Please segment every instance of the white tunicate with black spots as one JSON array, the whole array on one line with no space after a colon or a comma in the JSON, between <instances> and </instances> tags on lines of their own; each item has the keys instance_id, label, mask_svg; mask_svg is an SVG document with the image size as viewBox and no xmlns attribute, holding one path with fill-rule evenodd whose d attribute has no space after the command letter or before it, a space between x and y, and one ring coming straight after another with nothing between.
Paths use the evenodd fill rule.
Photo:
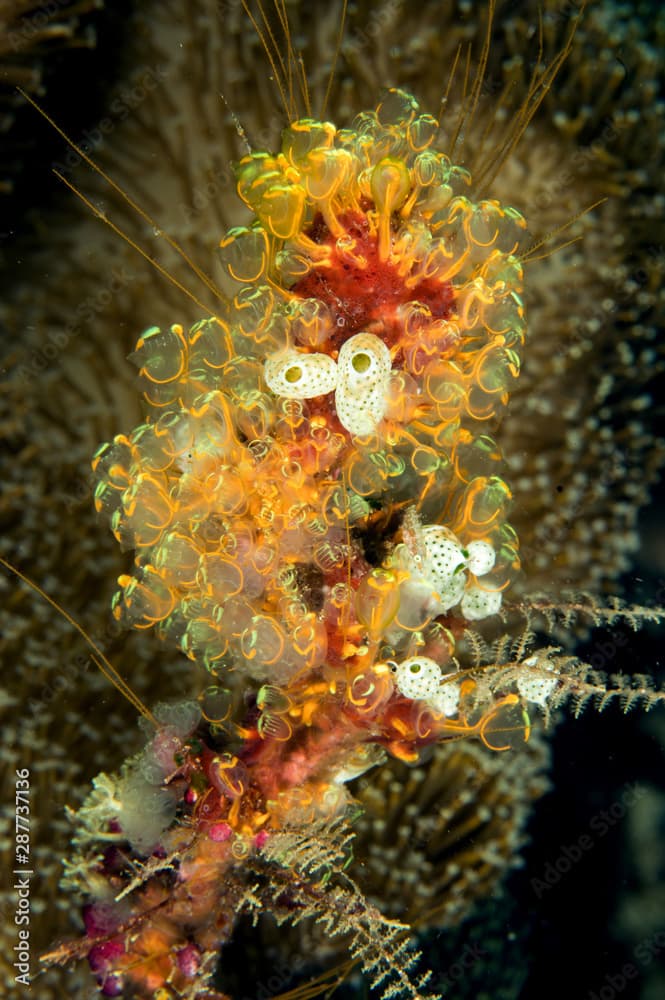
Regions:
<instances>
[{"instance_id":1,"label":"white tunicate with black spots","mask_svg":"<svg viewBox=\"0 0 665 1000\"><path fill-rule=\"evenodd\" d=\"M467 557L460 543L449 529L436 525L430 525L423 528L422 539L426 555L426 562L420 570L441 589L449 589L454 577L465 578L463 572L466 567Z\"/></svg>"},{"instance_id":2,"label":"white tunicate with black spots","mask_svg":"<svg viewBox=\"0 0 665 1000\"><path fill-rule=\"evenodd\" d=\"M461 689L459 683L447 681L439 689L434 696L429 699L429 703L435 711L447 717L455 716L458 712Z\"/></svg>"},{"instance_id":3,"label":"white tunicate with black spots","mask_svg":"<svg viewBox=\"0 0 665 1000\"><path fill-rule=\"evenodd\" d=\"M373 433L386 412L388 401L388 387L391 369L390 351L381 339L369 333L361 333L349 338L340 349L338 359L338 382L335 397L336 412L342 426L353 436L366 436Z\"/></svg>"},{"instance_id":4,"label":"white tunicate with black spots","mask_svg":"<svg viewBox=\"0 0 665 1000\"><path fill-rule=\"evenodd\" d=\"M479 587L471 586L465 592L460 605L462 615L469 621L481 620L498 612L502 602L502 592L498 590L485 590Z\"/></svg>"},{"instance_id":5,"label":"white tunicate with black spots","mask_svg":"<svg viewBox=\"0 0 665 1000\"><path fill-rule=\"evenodd\" d=\"M266 383L273 392L283 397L298 400L314 398L332 392L336 387L338 380L337 366L332 358L326 354L316 353L309 354L292 349L288 349L268 358L265 363L264 371Z\"/></svg>"},{"instance_id":6,"label":"white tunicate with black spots","mask_svg":"<svg viewBox=\"0 0 665 1000\"><path fill-rule=\"evenodd\" d=\"M395 683L401 694L408 698L416 700L427 700L432 698L439 690L442 674L440 666L430 658L421 656L409 658L396 666L395 671Z\"/></svg>"},{"instance_id":7,"label":"white tunicate with black spots","mask_svg":"<svg viewBox=\"0 0 665 1000\"><path fill-rule=\"evenodd\" d=\"M541 675L525 671L523 674L519 675L516 684L519 694L528 701L545 708L552 693L557 684L557 677ZM532 666L538 662L536 657L532 657L524 662L524 666Z\"/></svg>"},{"instance_id":8,"label":"white tunicate with black spots","mask_svg":"<svg viewBox=\"0 0 665 1000\"><path fill-rule=\"evenodd\" d=\"M494 566L496 559L495 551L492 545L485 541L477 540L471 542L467 547L467 569L476 576L482 576L490 571Z\"/></svg>"}]
</instances>

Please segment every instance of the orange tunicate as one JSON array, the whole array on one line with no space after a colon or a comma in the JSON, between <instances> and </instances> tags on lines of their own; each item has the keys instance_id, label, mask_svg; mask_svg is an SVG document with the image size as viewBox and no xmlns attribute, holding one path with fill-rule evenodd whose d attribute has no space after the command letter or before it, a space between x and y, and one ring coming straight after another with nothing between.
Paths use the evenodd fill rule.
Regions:
<instances>
[{"instance_id":1,"label":"orange tunicate","mask_svg":"<svg viewBox=\"0 0 665 1000\"><path fill-rule=\"evenodd\" d=\"M394 693L394 684L389 666L384 663L378 663L371 667L359 667L350 673L347 682L347 697L349 702L361 713L366 716L376 715L382 710Z\"/></svg>"},{"instance_id":2,"label":"orange tunicate","mask_svg":"<svg viewBox=\"0 0 665 1000\"><path fill-rule=\"evenodd\" d=\"M226 798L236 799L244 793L248 783L248 774L246 766L235 755L228 753L222 753L214 756L208 766L207 771L211 782Z\"/></svg>"}]
</instances>

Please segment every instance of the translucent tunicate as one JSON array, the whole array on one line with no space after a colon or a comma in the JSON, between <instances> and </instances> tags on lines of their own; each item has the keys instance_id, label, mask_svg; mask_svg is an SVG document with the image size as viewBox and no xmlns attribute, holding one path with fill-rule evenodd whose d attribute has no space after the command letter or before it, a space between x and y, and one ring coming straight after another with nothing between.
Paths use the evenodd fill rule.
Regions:
<instances>
[{"instance_id":1,"label":"translucent tunicate","mask_svg":"<svg viewBox=\"0 0 665 1000\"><path fill-rule=\"evenodd\" d=\"M266 268L268 257L268 245L265 231L259 227L237 227L231 229L219 243L219 255L223 265L233 280L250 283L257 281L263 274Z\"/></svg>"},{"instance_id":2,"label":"translucent tunicate","mask_svg":"<svg viewBox=\"0 0 665 1000\"><path fill-rule=\"evenodd\" d=\"M201 584L204 592L214 597L216 601L223 601L229 597L239 594L242 589L243 581L242 570L232 561L219 555L209 554L202 557L199 571Z\"/></svg>"},{"instance_id":3,"label":"translucent tunicate","mask_svg":"<svg viewBox=\"0 0 665 1000\"><path fill-rule=\"evenodd\" d=\"M286 638L283 630L275 620L267 616L261 615L253 618L249 627L243 631L240 637L240 648L249 672L256 676L262 677L266 676L266 668L276 663L282 656Z\"/></svg>"},{"instance_id":4,"label":"translucent tunicate","mask_svg":"<svg viewBox=\"0 0 665 1000\"><path fill-rule=\"evenodd\" d=\"M291 333L297 342L308 347L320 347L329 337L333 327L333 319L327 306L318 299L311 298L303 300L297 300L292 305Z\"/></svg>"},{"instance_id":5,"label":"translucent tunicate","mask_svg":"<svg viewBox=\"0 0 665 1000\"><path fill-rule=\"evenodd\" d=\"M211 685L206 688L199 694L198 699L200 706L200 711L206 721L213 723L220 724L228 719L232 710L232 695L229 689L216 685Z\"/></svg>"},{"instance_id":6,"label":"translucent tunicate","mask_svg":"<svg viewBox=\"0 0 665 1000\"><path fill-rule=\"evenodd\" d=\"M146 628L168 617L174 607L175 599L173 592L164 582L153 567L148 565L141 571L141 579L124 575L120 576L118 581L123 591L115 595L112 606L115 618L128 621L136 628Z\"/></svg>"},{"instance_id":7,"label":"translucent tunicate","mask_svg":"<svg viewBox=\"0 0 665 1000\"><path fill-rule=\"evenodd\" d=\"M157 384L173 382L181 376L185 367L187 356L187 343L180 325L176 324L163 332L159 327L152 327L144 332L130 358L140 369L139 373L142 378Z\"/></svg>"},{"instance_id":8,"label":"translucent tunicate","mask_svg":"<svg viewBox=\"0 0 665 1000\"><path fill-rule=\"evenodd\" d=\"M190 537L180 532L174 531L166 534L157 547L154 554L154 564L164 580L172 585L182 587L191 587L195 585L201 556L201 550Z\"/></svg>"}]
</instances>

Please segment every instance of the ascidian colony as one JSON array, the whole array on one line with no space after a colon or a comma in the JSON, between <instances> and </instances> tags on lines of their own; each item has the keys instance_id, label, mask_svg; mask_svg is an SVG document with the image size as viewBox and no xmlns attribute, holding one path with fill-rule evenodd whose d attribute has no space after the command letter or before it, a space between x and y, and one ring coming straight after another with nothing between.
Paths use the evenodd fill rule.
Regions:
<instances>
[{"instance_id":1,"label":"ascidian colony","mask_svg":"<svg viewBox=\"0 0 665 1000\"><path fill-rule=\"evenodd\" d=\"M431 147L439 124L404 93L395 91L346 131L325 122L301 120L286 129L279 155L251 154L238 164L238 191L257 216L253 226L232 230L220 243L225 266L241 287L225 312L186 331L150 329L139 340L135 356L150 410L148 422L99 450L95 462L97 508L108 517L119 542L137 553L137 573L121 577L113 614L136 628L151 628L205 666L219 683L201 703L204 720L231 735L207 742L197 729L198 713L182 710L187 723L166 725L119 779L100 779L79 815L77 872L95 901L88 912L89 959L107 995L119 995L129 980L147 995L168 982L181 989L204 978L232 924L219 918L228 906L228 872L293 828L335 823L350 806L345 782L379 763L386 752L411 763L432 742L475 735L497 751L529 736L527 701L543 702L558 685L556 670L535 660L516 681L461 669L455 643L468 624L496 613L518 564L517 540L506 518L510 494L497 445L485 432L485 422L507 402L525 333L517 246L524 223L518 213L489 200L475 204L464 196L467 174ZM113 850L100 865L98 836L162 858L135 885ZM243 717L230 717L233 689L253 692ZM143 818L149 800L154 823Z\"/></svg>"},{"instance_id":2,"label":"ascidian colony","mask_svg":"<svg viewBox=\"0 0 665 1000\"><path fill-rule=\"evenodd\" d=\"M76 859L67 863L68 878L88 895L85 940L74 951L86 954L104 995L221 996L208 984L239 908L283 907L297 853L289 841L340 822L351 805L345 782L381 764L386 754L413 764L428 744L474 736L498 753L529 739L531 713L582 689L584 677L563 677L556 657L530 652L502 665L469 667L459 647L471 625L496 615L519 565L519 542L508 520L510 492L499 447L485 429L508 402L526 335L519 247L525 224L518 212L495 201L467 199L468 174L432 146L439 124L405 92L391 91L375 111L360 115L349 130L306 118L285 128L279 154L251 153L237 165L238 192L256 216L252 225L230 230L218 249L238 292L218 314L191 327L146 330L133 354L148 406L147 422L100 449L95 457L96 505L123 546L136 552L136 572L121 577L113 615L129 626L152 629L206 667L216 682L196 702L157 711L157 735L117 776L102 775L77 816ZM339 892L353 952L389 995L426 996L426 976L410 982L405 946L394 941L398 927L368 912L353 893L324 889L320 861L313 862L317 879L293 892L293 907L334 920L320 894ZM263 866L271 870L272 884L253 886L251 877ZM387 935L375 954L371 937Z\"/></svg>"}]
</instances>

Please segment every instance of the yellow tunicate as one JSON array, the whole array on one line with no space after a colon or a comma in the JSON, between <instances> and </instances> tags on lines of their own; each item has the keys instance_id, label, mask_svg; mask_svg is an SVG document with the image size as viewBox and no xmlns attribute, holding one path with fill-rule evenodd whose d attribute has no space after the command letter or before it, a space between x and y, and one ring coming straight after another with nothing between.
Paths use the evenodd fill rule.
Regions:
<instances>
[{"instance_id":1,"label":"yellow tunicate","mask_svg":"<svg viewBox=\"0 0 665 1000\"><path fill-rule=\"evenodd\" d=\"M283 184L270 189L258 204L256 210L258 216L271 234L279 239L286 240L294 237L300 230L305 212L306 192L300 184Z\"/></svg>"},{"instance_id":2,"label":"yellow tunicate","mask_svg":"<svg viewBox=\"0 0 665 1000\"><path fill-rule=\"evenodd\" d=\"M356 612L359 620L368 630L369 638L375 640L380 639L398 611L400 600L398 575L394 571L379 568L371 571L360 584L356 592L355 602Z\"/></svg>"},{"instance_id":3,"label":"yellow tunicate","mask_svg":"<svg viewBox=\"0 0 665 1000\"><path fill-rule=\"evenodd\" d=\"M380 161L371 172L370 189L379 217L379 238L378 242L379 256L381 260L387 260L390 254L391 246L391 215L400 209L406 200L411 189L411 183L408 168L401 160L387 158Z\"/></svg>"},{"instance_id":4,"label":"yellow tunicate","mask_svg":"<svg viewBox=\"0 0 665 1000\"><path fill-rule=\"evenodd\" d=\"M302 119L292 123L284 131L282 135L282 152L292 165L299 167L307 160L312 151L318 148L326 149L331 148L334 142L337 130L331 122L321 122L311 119Z\"/></svg>"},{"instance_id":5,"label":"yellow tunicate","mask_svg":"<svg viewBox=\"0 0 665 1000\"><path fill-rule=\"evenodd\" d=\"M305 189L309 198L318 203L322 203L322 209L331 202L341 187L348 183L354 165L352 156L347 150L339 149L319 149L313 151L308 155L303 176Z\"/></svg>"},{"instance_id":6,"label":"yellow tunicate","mask_svg":"<svg viewBox=\"0 0 665 1000\"><path fill-rule=\"evenodd\" d=\"M257 281L266 271L269 258L269 247L265 231L259 227L237 227L231 229L219 243L219 256L223 265L232 279L237 281L249 283Z\"/></svg>"}]
</instances>

